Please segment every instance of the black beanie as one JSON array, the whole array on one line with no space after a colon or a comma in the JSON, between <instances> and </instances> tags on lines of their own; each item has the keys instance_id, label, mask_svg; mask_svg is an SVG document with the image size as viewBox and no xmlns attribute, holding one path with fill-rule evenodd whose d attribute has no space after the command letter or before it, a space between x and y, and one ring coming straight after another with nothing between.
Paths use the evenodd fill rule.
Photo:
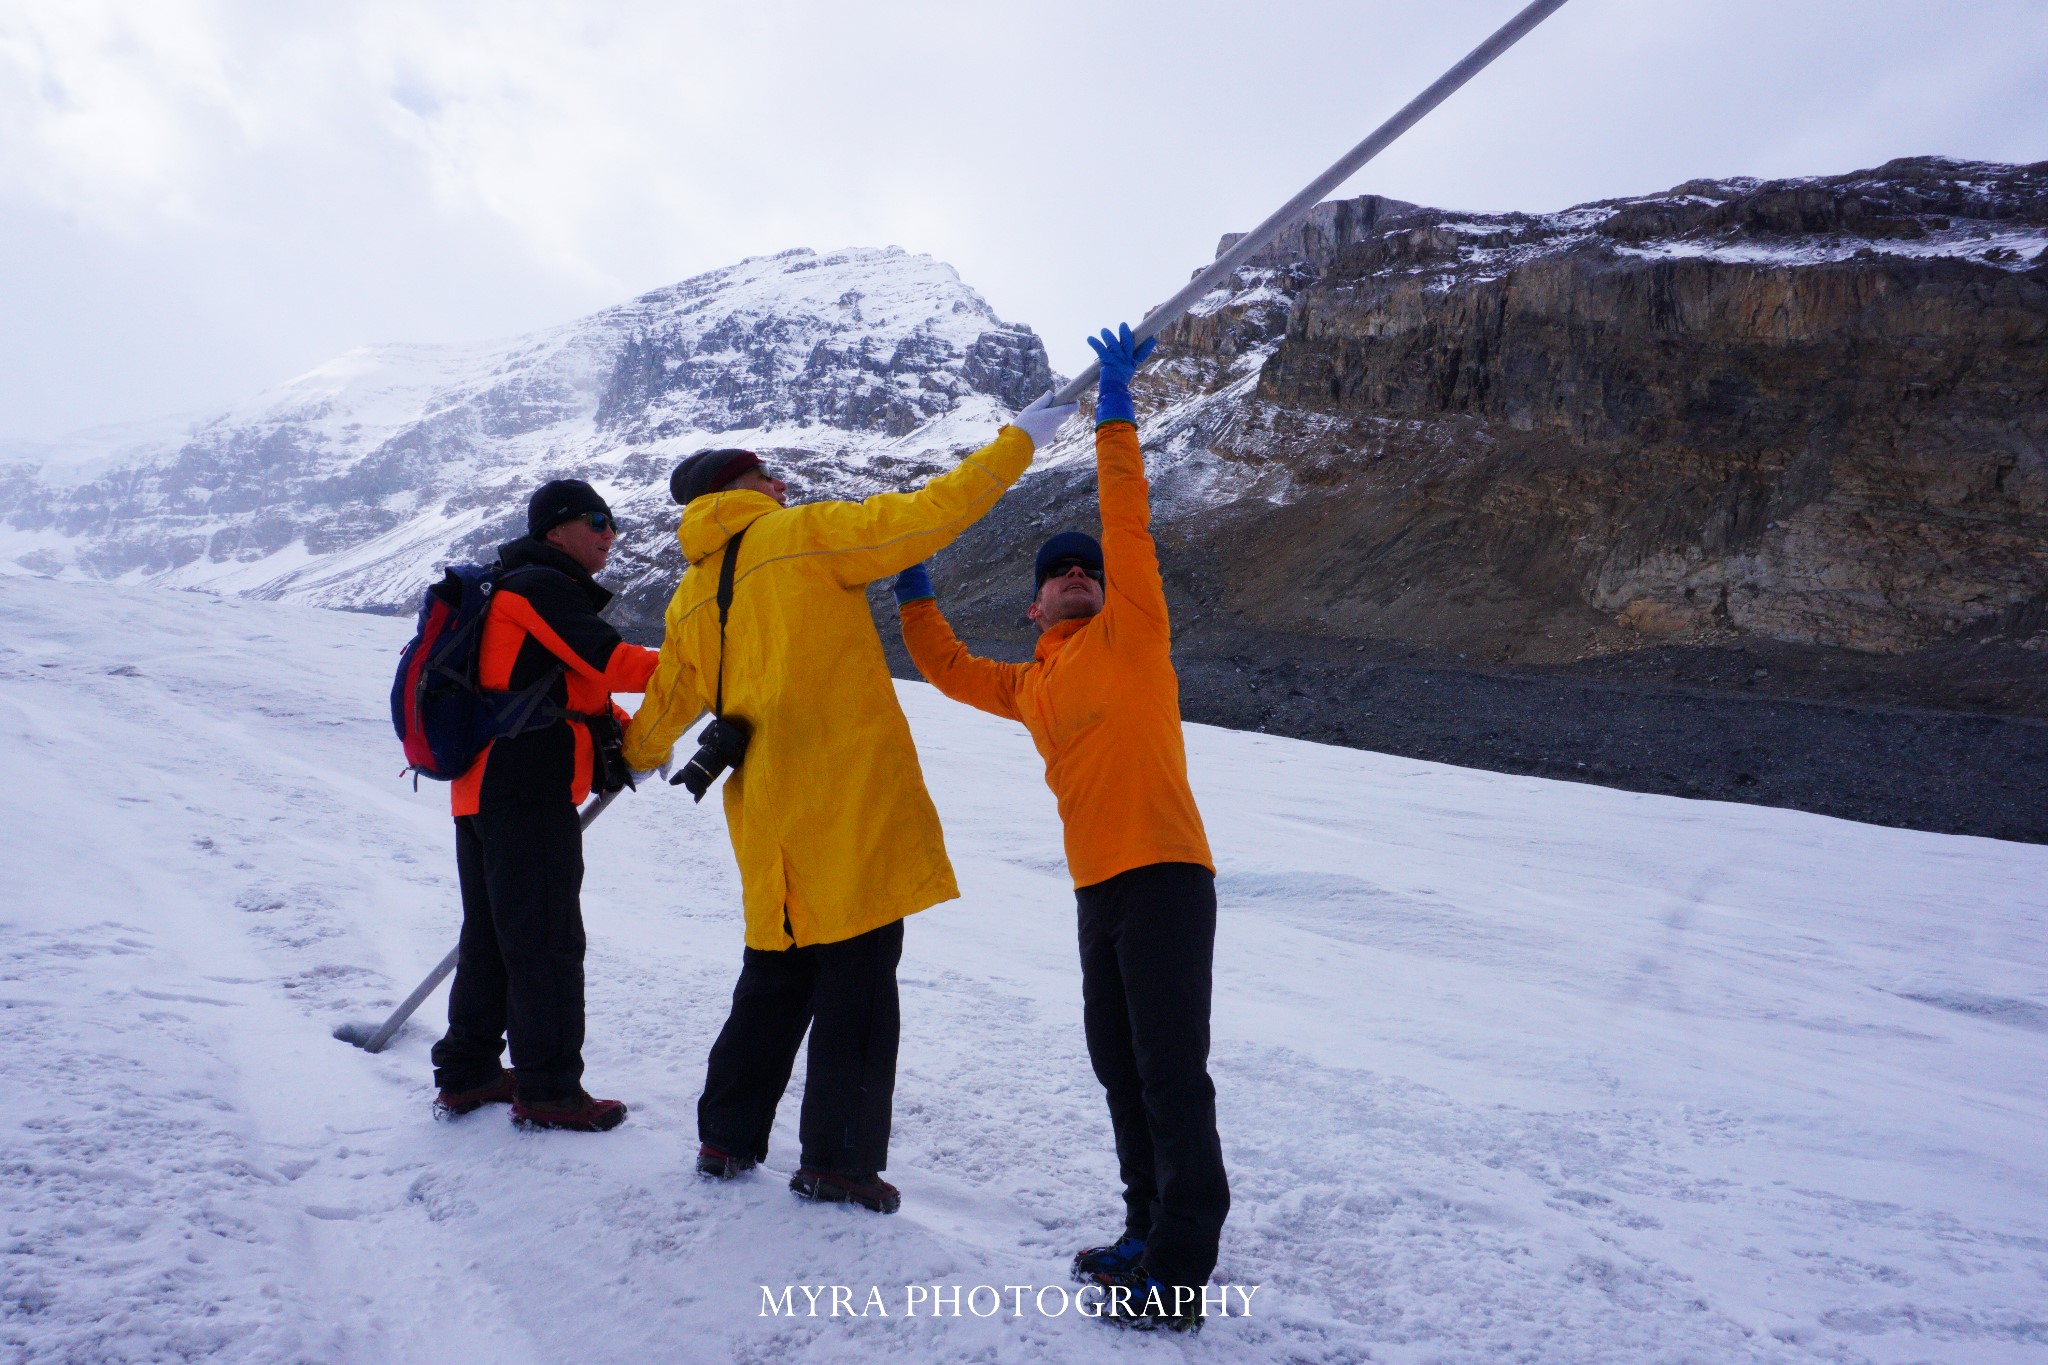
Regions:
<instances>
[{"instance_id":1,"label":"black beanie","mask_svg":"<svg viewBox=\"0 0 2048 1365\"><path fill-rule=\"evenodd\" d=\"M717 491L745 472L762 467L762 462L754 452L738 449L717 449L697 452L686 458L672 473L670 483L672 497L676 503L687 506L695 498Z\"/></svg>"},{"instance_id":2,"label":"black beanie","mask_svg":"<svg viewBox=\"0 0 2048 1365\"><path fill-rule=\"evenodd\" d=\"M549 481L530 498L528 513L529 534L536 539L542 538L551 530L575 518L591 513L603 513L609 516L611 509L601 496L585 481L573 479Z\"/></svg>"},{"instance_id":3,"label":"black beanie","mask_svg":"<svg viewBox=\"0 0 2048 1365\"><path fill-rule=\"evenodd\" d=\"M1064 531L1048 539L1039 550L1034 563L1034 592L1042 587L1053 564L1064 559L1078 560L1085 568L1100 572L1104 569L1102 549L1098 541L1084 533L1076 531Z\"/></svg>"}]
</instances>

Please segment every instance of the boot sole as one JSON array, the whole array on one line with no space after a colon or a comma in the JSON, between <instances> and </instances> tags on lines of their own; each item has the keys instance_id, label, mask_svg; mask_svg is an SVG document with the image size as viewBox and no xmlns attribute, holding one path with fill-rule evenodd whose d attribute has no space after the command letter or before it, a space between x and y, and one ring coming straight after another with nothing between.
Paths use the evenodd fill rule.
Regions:
<instances>
[{"instance_id":1,"label":"boot sole","mask_svg":"<svg viewBox=\"0 0 2048 1365\"><path fill-rule=\"evenodd\" d=\"M515 1097L508 1095L498 1095L455 1104L447 1103L437 1096L431 1103L432 1114L437 1120L446 1121L462 1117L494 1104L513 1104Z\"/></svg>"},{"instance_id":2,"label":"boot sole","mask_svg":"<svg viewBox=\"0 0 2048 1365\"><path fill-rule=\"evenodd\" d=\"M611 1116L597 1120L559 1120L514 1112L512 1119L515 1126L526 1131L564 1131L593 1133L610 1131L622 1125L628 1115L622 1110Z\"/></svg>"},{"instance_id":3,"label":"boot sole","mask_svg":"<svg viewBox=\"0 0 2048 1365\"><path fill-rule=\"evenodd\" d=\"M791 1177L790 1190L800 1198L814 1202L844 1203L862 1207L881 1214L892 1214L900 1208L900 1198L871 1200L857 1196L840 1187L819 1181L809 1180L799 1175Z\"/></svg>"},{"instance_id":4,"label":"boot sole","mask_svg":"<svg viewBox=\"0 0 2048 1365\"><path fill-rule=\"evenodd\" d=\"M450 1121L469 1115L492 1104L511 1103L507 1100L488 1100L458 1106L454 1105L445 1105L437 1101L432 1104L433 1117L439 1121Z\"/></svg>"},{"instance_id":5,"label":"boot sole","mask_svg":"<svg viewBox=\"0 0 2048 1365\"><path fill-rule=\"evenodd\" d=\"M743 1163L736 1161L719 1162L700 1159L696 1167L697 1174L704 1178L722 1181L732 1180L755 1169L757 1163L749 1161Z\"/></svg>"}]
</instances>

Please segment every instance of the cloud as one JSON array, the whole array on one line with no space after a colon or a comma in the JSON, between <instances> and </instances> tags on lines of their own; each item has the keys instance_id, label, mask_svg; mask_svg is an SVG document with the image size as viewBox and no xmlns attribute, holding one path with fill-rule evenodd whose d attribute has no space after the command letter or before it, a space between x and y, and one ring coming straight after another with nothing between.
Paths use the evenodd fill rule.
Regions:
<instances>
[{"instance_id":1,"label":"cloud","mask_svg":"<svg viewBox=\"0 0 2048 1365\"><path fill-rule=\"evenodd\" d=\"M1252 224L1513 12L1511 0L1443 0L1431 7L1330 0L1258 8L1193 0L1045 0L1033 6L616 0L282 5L235 0L66 0L0 8L0 291L12 304L0 332L0 423L23 435L234 399L363 342L482 338L545 325L744 256L791 247L898 244L946 258L1004 314L1044 331L1058 365L1079 368L1087 329L1144 311L1208 258L1220 233ZM1966 25L1936 6L1844 0L1575 0L1350 186L1466 208L1537 208L1659 188L1696 175L1824 173L1925 151L2033 160L2048 122L2048 12L2034 0L1980 0Z\"/></svg>"},{"instance_id":2,"label":"cloud","mask_svg":"<svg viewBox=\"0 0 2048 1365\"><path fill-rule=\"evenodd\" d=\"M223 143L238 141L255 110L237 94L225 69L224 53L205 30L183 23L180 4L132 8L83 0L74 4L16 9L0 18L0 107L5 113L0 163L10 193L29 196L96 229L121 233L146 232L161 221L190 222L202 213L196 185Z\"/></svg>"}]
</instances>

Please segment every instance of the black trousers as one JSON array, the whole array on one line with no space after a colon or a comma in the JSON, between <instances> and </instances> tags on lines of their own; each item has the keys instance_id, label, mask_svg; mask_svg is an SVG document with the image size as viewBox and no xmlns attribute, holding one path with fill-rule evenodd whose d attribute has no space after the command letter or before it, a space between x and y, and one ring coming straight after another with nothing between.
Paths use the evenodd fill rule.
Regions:
<instances>
[{"instance_id":1,"label":"black trousers","mask_svg":"<svg viewBox=\"0 0 2048 1365\"><path fill-rule=\"evenodd\" d=\"M1086 1039L1095 1072L1105 1089L1125 1193L1128 1233L1147 1239L1146 1264L1154 1278L1167 1285L1205 1285L1214 1267L1230 1197L1216 1125L1214 1087L1207 1070L1216 910L1214 875L1199 864L1159 863L1131 870L1076 891Z\"/></svg>"},{"instance_id":2,"label":"black trousers","mask_svg":"<svg viewBox=\"0 0 2048 1365\"><path fill-rule=\"evenodd\" d=\"M870 1175L886 1169L900 1028L896 972L904 939L901 920L844 941L776 951L746 949L729 1016L710 1053L705 1086L698 1108L700 1140L728 1153L766 1159L773 1119L807 1029L811 1035L799 1129L802 1166L847 1175Z\"/></svg>"},{"instance_id":3,"label":"black trousers","mask_svg":"<svg viewBox=\"0 0 2048 1365\"><path fill-rule=\"evenodd\" d=\"M520 1096L528 1100L559 1100L579 1093L583 1068L585 935L580 910L580 888L584 869L579 818L575 805L561 801L490 808L455 820L458 871L464 908L458 962L449 998L449 1031L432 1051L436 1082L442 1089L466 1089L486 1082L497 1073L508 1038Z\"/></svg>"}]
</instances>

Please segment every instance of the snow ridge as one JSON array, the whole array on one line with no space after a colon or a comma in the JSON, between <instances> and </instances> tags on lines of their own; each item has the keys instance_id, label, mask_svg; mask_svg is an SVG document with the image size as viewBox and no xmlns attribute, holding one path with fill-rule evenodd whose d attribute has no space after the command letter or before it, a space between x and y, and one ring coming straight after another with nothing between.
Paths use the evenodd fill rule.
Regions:
<instances>
[{"instance_id":1,"label":"snow ridge","mask_svg":"<svg viewBox=\"0 0 2048 1365\"><path fill-rule=\"evenodd\" d=\"M1003 321L946 263L891 247L749 258L577 321L499 343L456 346L397 344L356 349L184 431L85 437L61 447L0 447L0 560L17 571L124 580L389 611L405 607L440 562L479 558L520 529L526 494L550 476L590 478L638 532L619 557L629 576L652 572L674 518L665 475L679 456L714 443L756 448L802 488L853 497L893 487L992 435L1001 419L1054 382L1037 336Z\"/></svg>"}]
</instances>

